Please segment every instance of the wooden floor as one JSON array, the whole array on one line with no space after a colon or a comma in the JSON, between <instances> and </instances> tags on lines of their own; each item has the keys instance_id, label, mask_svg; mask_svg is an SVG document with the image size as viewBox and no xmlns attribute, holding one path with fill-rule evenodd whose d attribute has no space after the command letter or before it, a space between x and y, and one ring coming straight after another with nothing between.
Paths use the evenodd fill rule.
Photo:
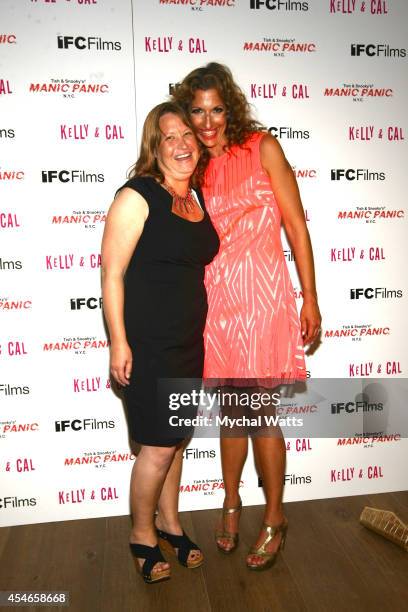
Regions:
<instances>
[{"instance_id":1,"label":"wooden floor","mask_svg":"<svg viewBox=\"0 0 408 612\"><path fill-rule=\"evenodd\" d=\"M73 612L159 612L285 611L339 612L366 611L397 612L408 610L408 554L398 547L359 525L358 518L363 506L368 505L392 510L408 523L408 492L291 503L284 508L289 521L288 539L284 551L273 568L261 573L247 571L244 563L246 552L254 540L262 518L262 506L245 507L241 520L239 549L230 557L218 552L213 542L213 525L218 511L195 511L181 514L183 525L193 539L200 543L207 560L200 569L190 570L178 565L172 556L172 580L156 585L145 585L136 572L127 547L129 517L121 517L40 524L0 529L0 590L65 590L70 592L71 604L69 608L45 607L23 608L27 610L69 610Z\"/></svg>"}]
</instances>

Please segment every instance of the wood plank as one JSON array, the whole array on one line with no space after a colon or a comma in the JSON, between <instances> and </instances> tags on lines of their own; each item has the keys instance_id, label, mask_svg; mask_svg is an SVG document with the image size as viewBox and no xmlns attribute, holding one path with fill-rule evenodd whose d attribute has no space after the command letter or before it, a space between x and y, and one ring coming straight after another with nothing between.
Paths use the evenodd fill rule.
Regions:
<instances>
[{"instance_id":1,"label":"wood plank","mask_svg":"<svg viewBox=\"0 0 408 612\"><path fill-rule=\"evenodd\" d=\"M3 527L1 528L0 529L0 560L2 555L2 554L5 547L10 536L12 528L8 527ZM1 572L1 567L0 570Z\"/></svg>"},{"instance_id":2,"label":"wood plank","mask_svg":"<svg viewBox=\"0 0 408 612\"><path fill-rule=\"evenodd\" d=\"M174 555L165 554L166 558L171 563L172 579L159 584L146 585L138 573L128 547L128 541L130 526L130 517L116 517L109 520L106 542L106 551L102 587L102 612L122 612L126 610L142 610L147 612L164 611L199 612L210 612L206 588L201 568L190 570L180 565ZM196 537L191 524L191 519L186 515L191 513L182 513L181 518L183 526L192 538Z\"/></svg>"},{"instance_id":3,"label":"wood plank","mask_svg":"<svg viewBox=\"0 0 408 612\"><path fill-rule=\"evenodd\" d=\"M197 534L197 538L202 544L206 559L203 569L212 610L219 612L234 610L238 611L251 610L272 610L289 612L306 610L302 597L281 554L274 567L263 572L254 572L248 569L245 564L246 556L250 547L256 539L258 530L262 521L262 507L254 507L245 507L242 514L240 528L240 543L238 549L230 555L225 555L217 549L214 539L214 527L218 517L219 511L197 511L193 513L192 518Z\"/></svg>"},{"instance_id":4,"label":"wood plank","mask_svg":"<svg viewBox=\"0 0 408 612\"><path fill-rule=\"evenodd\" d=\"M381 606L382 610L392 612L398 609L400 603L400 585L395 581L391 580L382 570L378 557L373 550L366 533L367 529L358 522L362 510L369 500L365 495L356 497L340 498L336 500L321 500L315 504L315 512L319 513L321 521L326 523L345 552L351 564L355 569L361 581L361 590L360 597L364 605L378 605L378 601L384 600ZM388 593L385 600L384 592Z\"/></svg>"},{"instance_id":5,"label":"wood plank","mask_svg":"<svg viewBox=\"0 0 408 612\"><path fill-rule=\"evenodd\" d=\"M407 553L359 524L358 519L364 505L394 510L405 522L408 517L408 493L402 492L365 496L289 503L284 507L289 520L288 544L273 568L264 572L252 572L245 567L246 552L255 540L262 520L263 506L244 507L240 528L240 547L230 557L217 550L214 540L214 527L219 510L187 512L181 514L182 524L192 539L200 545L205 556L205 564L197 570L189 570L179 565L174 556L167 556L172 566L172 580L156 585L146 585L136 571L127 544L131 519L126 516L11 527L0 530L0 590L70 590L72 612L122 612L126 610L142 610L148 612L231 612L243 612L249 609L255 612L310 612L371 612L375 610L398 612L405 610L408 598ZM41 612L58 608L24 608Z\"/></svg>"},{"instance_id":6,"label":"wood plank","mask_svg":"<svg viewBox=\"0 0 408 612\"><path fill-rule=\"evenodd\" d=\"M285 559L290 568L308 609L314 612L332 610L354 610L367 611L375 609L379 601L368 591L360 576L356 567L333 532L332 526L323 521L317 508L321 501L306 502L286 504L286 513L289 521L288 542ZM336 506L339 500L324 500L330 505Z\"/></svg>"}]
</instances>

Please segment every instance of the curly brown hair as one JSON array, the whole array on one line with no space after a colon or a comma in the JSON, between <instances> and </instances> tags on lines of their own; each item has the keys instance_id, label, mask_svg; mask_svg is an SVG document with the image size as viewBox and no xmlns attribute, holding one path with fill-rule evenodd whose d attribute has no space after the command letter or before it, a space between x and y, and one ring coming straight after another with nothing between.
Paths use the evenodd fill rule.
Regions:
<instances>
[{"instance_id":1,"label":"curly brown hair","mask_svg":"<svg viewBox=\"0 0 408 612\"><path fill-rule=\"evenodd\" d=\"M234 145L243 146L250 134L266 129L251 116L251 108L242 90L235 82L231 72L227 66L212 61L205 66L194 70L185 77L182 82L177 84L172 93L172 100L181 106L186 113L190 114L193 100L196 90L216 89L226 107L227 123L225 134L228 148ZM208 150L200 142L202 153L195 173L199 183L203 182L204 173L210 157Z\"/></svg>"}]
</instances>

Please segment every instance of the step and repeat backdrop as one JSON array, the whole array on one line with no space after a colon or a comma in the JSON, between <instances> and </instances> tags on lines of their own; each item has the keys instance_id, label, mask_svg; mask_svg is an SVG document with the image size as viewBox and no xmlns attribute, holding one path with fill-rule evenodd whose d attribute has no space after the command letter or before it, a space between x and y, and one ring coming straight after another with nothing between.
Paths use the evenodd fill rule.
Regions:
<instances>
[{"instance_id":1,"label":"step and repeat backdrop","mask_svg":"<svg viewBox=\"0 0 408 612\"><path fill-rule=\"evenodd\" d=\"M408 5L402 0L149 0L3 0L1 4L0 60L0 526L127 514L129 476L135 457L130 449L123 405L109 378L107 333L103 324L100 279L100 243L109 204L135 158L144 118L151 107L166 99L172 87L192 69L214 60L228 65L253 107L254 114L281 143L297 177L314 248L320 305L324 320L320 344L306 357L310 379L344 379L327 401L317 391L302 402L287 402L280 409L281 416L354 414L382 412L394 393L379 392L378 379L399 383L407 376L406 331L407 260L405 179L406 173L407 43L403 27L408 17ZM286 501L406 489L407 440L401 427L391 430L378 420L365 436L287 438ZM223 496L218 439L195 437L186 450L181 491L181 510L219 507ZM264 497L251 456L242 476L241 493L244 504L263 503ZM284 251L300 308L302 296L293 253L283 234ZM364 385L377 384L377 402L365 401ZM364 378L361 399L353 386Z\"/></svg>"}]
</instances>

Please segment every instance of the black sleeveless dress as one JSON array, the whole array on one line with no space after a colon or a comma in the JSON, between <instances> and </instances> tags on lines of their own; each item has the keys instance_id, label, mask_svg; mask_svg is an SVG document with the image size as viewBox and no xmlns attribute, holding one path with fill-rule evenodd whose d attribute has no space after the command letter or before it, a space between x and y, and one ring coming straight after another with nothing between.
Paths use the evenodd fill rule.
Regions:
<instances>
[{"instance_id":1,"label":"black sleeveless dress","mask_svg":"<svg viewBox=\"0 0 408 612\"><path fill-rule=\"evenodd\" d=\"M133 367L129 386L125 387L124 392L131 438L140 444L156 446L172 446L181 441L180 430L169 428L169 402L158 397L158 381L165 379L201 379L204 359L203 334L207 311L207 298L204 283L204 269L213 259L219 249L219 239L206 211L203 197L200 191L196 190L204 215L200 222L191 222L171 212L172 196L153 177L137 177L129 180L124 186L136 190L148 202L149 214L142 233L129 263L125 278L125 304L124 313L126 333L133 357ZM171 384L165 389L172 390Z\"/></svg>"}]
</instances>

